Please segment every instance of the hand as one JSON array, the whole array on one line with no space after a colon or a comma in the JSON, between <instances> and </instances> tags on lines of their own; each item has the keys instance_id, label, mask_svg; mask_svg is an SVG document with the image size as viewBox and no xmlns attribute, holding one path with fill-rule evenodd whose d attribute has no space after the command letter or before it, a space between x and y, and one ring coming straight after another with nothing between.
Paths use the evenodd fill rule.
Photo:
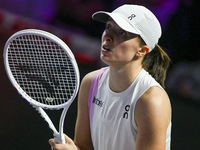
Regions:
<instances>
[{"instance_id":1,"label":"hand","mask_svg":"<svg viewBox=\"0 0 200 150\"><path fill-rule=\"evenodd\" d=\"M64 144L60 144L56 143L54 139L53 138L49 140L49 144L51 145L51 150L78 150L72 139L68 137L68 136L64 134L65 139L66 143Z\"/></svg>"}]
</instances>

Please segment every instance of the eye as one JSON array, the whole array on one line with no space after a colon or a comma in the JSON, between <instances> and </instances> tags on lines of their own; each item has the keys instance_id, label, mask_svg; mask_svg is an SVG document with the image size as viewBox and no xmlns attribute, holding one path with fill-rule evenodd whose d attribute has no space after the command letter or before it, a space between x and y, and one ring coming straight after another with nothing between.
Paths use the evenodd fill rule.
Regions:
<instances>
[{"instance_id":1,"label":"eye","mask_svg":"<svg viewBox=\"0 0 200 150\"><path fill-rule=\"evenodd\" d=\"M124 36L126 35L126 31L122 30L120 30L119 33L119 35Z\"/></svg>"},{"instance_id":2,"label":"eye","mask_svg":"<svg viewBox=\"0 0 200 150\"><path fill-rule=\"evenodd\" d=\"M110 24L106 24L106 27L104 27L108 30L112 29L111 28L111 25Z\"/></svg>"}]
</instances>

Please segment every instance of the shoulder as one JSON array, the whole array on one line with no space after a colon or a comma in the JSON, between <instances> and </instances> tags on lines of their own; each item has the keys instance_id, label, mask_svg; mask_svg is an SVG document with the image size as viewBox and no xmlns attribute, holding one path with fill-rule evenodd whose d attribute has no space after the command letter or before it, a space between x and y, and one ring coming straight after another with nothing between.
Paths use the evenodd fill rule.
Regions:
<instances>
[{"instance_id":1,"label":"shoulder","mask_svg":"<svg viewBox=\"0 0 200 150\"><path fill-rule=\"evenodd\" d=\"M88 86L90 88L92 82L94 78L97 74L98 72L98 77L102 76L104 72L109 68L107 67L103 67L103 68L96 70L85 75L82 81L81 86L83 86L87 88Z\"/></svg>"},{"instance_id":2,"label":"shoulder","mask_svg":"<svg viewBox=\"0 0 200 150\"><path fill-rule=\"evenodd\" d=\"M157 102L155 103L160 102L165 102L169 101L169 98L165 90L158 86L153 86L151 87L141 96L140 101L147 102L145 103L152 102Z\"/></svg>"},{"instance_id":3,"label":"shoulder","mask_svg":"<svg viewBox=\"0 0 200 150\"><path fill-rule=\"evenodd\" d=\"M81 82L81 87L84 86L84 88L87 88L85 87L90 88L92 82L94 78L98 72L100 70L96 70L94 71L93 71L89 73L84 76Z\"/></svg>"},{"instance_id":4,"label":"shoulder","mask_svg":"<svg viewBox=\"0 0 200 150\"><path fill-rule=\"evenodd\" d=\"M98 72L100 70L95 70L97 71L93 71L85 75L82 80L81 83L79 91L79 102L82 103L87 103L87 102L89 95L92 82L95 76Z\"/></svg>"},{"instance_id":5,"label":"shoulder","mask_svg":"<svg viewBox=\"0 0 200 150\"><path fill-rule=\"evenodd\" d=\"M167 94L162 88L155 86L154 86L150 88L138 99L135 109L135 121L138 128L136 149L145 149L149 148L154 149L165 149L166 141L166 135L168 127L171 121L171 108L169 99Z\"/></svg>"},{"instance_id":6,"label":"shoulder","mask_svg":"<svg viewBox=\"0 0 200 150\"><path fill-rule=\"evenodd\" d=\"M135 116L136 114L136 123L141 123L146 122L153 123L157 123L163 120L163 122L166 126L167 127L170 121L171 113L171 106L169 98L166 92L161 88L156 86L152 86L154 87L149 88L139 99L136 105Z\"/></svg>"}]
</instances>

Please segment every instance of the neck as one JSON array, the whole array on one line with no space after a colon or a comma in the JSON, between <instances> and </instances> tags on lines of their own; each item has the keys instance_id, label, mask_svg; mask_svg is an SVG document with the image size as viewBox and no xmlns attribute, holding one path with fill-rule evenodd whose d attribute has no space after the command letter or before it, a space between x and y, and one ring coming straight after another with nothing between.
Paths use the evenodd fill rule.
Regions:
<instances>
[{"instance_id":1,"label":"neck","mask_svg":"<svg viewBox=\"0 0 200 150\"><path fill-rule=\"evenodd\" d=\"M121 92L127 89L132 83L138 75L142 69L142 65L141 64L139 65L130 65L132 66L126 65L120 68L117 68L110 66L109 77L109 83L110 89L114 92Z\"/></svg>"}]
</instances>

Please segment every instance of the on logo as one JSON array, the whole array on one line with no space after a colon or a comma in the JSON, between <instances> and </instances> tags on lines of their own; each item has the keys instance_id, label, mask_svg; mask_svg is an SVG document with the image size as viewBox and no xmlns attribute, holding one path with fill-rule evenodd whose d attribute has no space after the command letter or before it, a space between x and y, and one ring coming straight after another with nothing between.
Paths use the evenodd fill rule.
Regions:
<instances>
[{"instance_id":1,"label":"on logo","mask_svg":"<svg viewBox=\"0 0 200 150\"><path fill-rule=\"evenodd\" d=\"M131 20L137 16L135 14L131 14L128 18L130 20Z\"/></svg>"},{"instance_id":2,"label":"on logo","mask_svg":"<svg viewBox=\"0 0 200 150\"><path fill-rule=\"evenodd\" d=\"M125 108L125 113L123 114L123 118L128 119L128 113L130 109L130 105L126 105Z\"/></svg>"}]
</instances>

